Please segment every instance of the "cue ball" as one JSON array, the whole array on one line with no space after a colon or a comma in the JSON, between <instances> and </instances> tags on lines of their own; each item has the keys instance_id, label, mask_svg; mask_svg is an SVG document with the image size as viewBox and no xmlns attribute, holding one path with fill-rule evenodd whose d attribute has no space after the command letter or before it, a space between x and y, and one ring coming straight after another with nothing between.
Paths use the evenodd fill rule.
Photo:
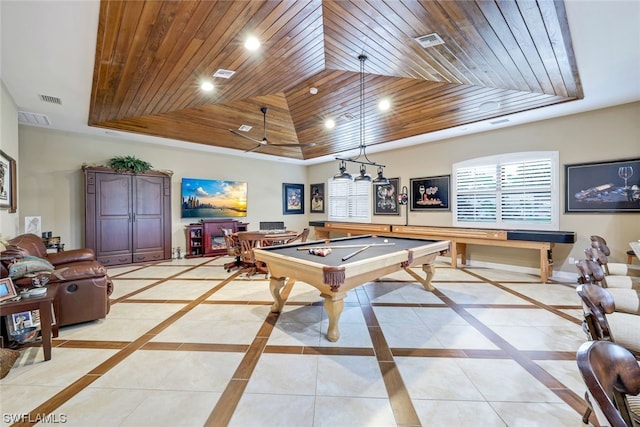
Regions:
<instances>
[{"instance_id":1,"label":"cue ball","mask_svg":"<svg viewBox=\"0 0 640 427\"><path fill-rule=\"evenodd\" d=\"M384 243L388 243L388 239L384 239L383 241Z\"/></svg>"}]
</instances>

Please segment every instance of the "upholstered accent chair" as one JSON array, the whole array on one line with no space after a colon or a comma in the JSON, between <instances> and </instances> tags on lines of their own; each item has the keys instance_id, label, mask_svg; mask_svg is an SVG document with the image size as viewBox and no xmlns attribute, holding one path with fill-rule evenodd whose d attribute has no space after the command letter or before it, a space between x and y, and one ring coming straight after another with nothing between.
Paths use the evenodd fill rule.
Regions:
<instances>
[{"instance_id":1,"label":"upholstered accent chair","mask_svg":"<svg viewBox=\"0 0 640 427\"><path fill-rule=\"evenodd\" d=\"M23 234L5 242L6 249L0 253L0 269L1 277L11 277L17 288L28 288L32 286L35 278L46 277L49 285L57 286L57 293L54 302L54 311L58 327L105 318L110 308L109 296L113 289L113 284L104 266L96 260L94 250L87 248L68 250L56 253L48 253L41 237L34 234ZM21 269L20 275L15 273Z\"/></svg>"}]
</instances>

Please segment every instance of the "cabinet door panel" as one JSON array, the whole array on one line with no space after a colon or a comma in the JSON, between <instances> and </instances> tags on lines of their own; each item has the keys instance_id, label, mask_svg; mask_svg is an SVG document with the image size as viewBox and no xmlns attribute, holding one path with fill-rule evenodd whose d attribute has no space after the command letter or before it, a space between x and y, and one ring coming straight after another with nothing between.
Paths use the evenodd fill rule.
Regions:
<instances>
[{"instance_id":1,"label":"cabinet door panel","mask_svg":"<svg viewBox=\"0 0 640 427\"><path fill-rule=\"evenodd\" d=\"M163 177L153 176L134 176L134 189L133 198L135 205L133 225L133 242L134 252L161 251L164 249L164 235L163 231L164 227L164 196Z\"/></svg>"},{"instance_id":2,"label":"cabinet door panel","mask_svg":"<svg viewBox=\"0 0 640 427\"><path fill-rule=\"evenodd\" d=\"M114 174L96 174L97 191L96 204L96 250L98 257L127 254L132 254L131 229L131 181L130 176Z\"/></svg>"}]
</instances>

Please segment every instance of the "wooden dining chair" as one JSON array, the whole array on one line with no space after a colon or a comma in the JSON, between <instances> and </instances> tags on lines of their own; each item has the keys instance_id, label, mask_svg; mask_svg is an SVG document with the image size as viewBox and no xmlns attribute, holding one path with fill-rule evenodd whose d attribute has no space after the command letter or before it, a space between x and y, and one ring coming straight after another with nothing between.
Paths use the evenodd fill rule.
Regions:
<instances>
[{"instance_id":1,"label":"wooden dining chair","mask_svg":"<svg viewBox=\"0 0 640 427\"><path fill-rule=\"evenodd\" d=\"M632 412L634 404L632 400L640 394L640 367L635 357L626 349L618 344L607 341L588 341L579 347L576 357L578 368L587 388L587 399L593 410L600 425L615 427L638 427L640 423L637 413Z\"/></svg>"},{"instance_id":2,"label":"wooden dining chair","mask_svg":"<svg viewBox=\"0 0 640 427\"><path fill-rule=\"evenodd\" d=\"M253 249L258 248L264 245L263 241L264 233L247 231L237 233L238 240L240 247L242 266L241 272L250 277L256 274L265 274L265 279L268 275L268 270L266 264L255 259Z\"/></svg>"},{"instance_id":3,"label":"wooden dining chair","mask_svg":"<svg viewBox=\"0 0 640 427\"><path fill-rule=\"evenodd\" d=\"M309 228L304 228L302 232L298 233L296 236L291 238L284 243L287 244L293 243L299 241L302 243L306 242L307 239L309 234L310 230Z\"/></svg>"},{"instance_id":4,"label":"wooden dining chair","mask_svg":"<svg viewBox=\"0 0 640 427\"><path fill-rule=\"evenodd\" d=\"M238 240L233 234L233 230L231 229L221 228L227 252L227 256L228 255L234 258L234 260L230 262L224 264L224 267L228 273L229 272L242 266L241 252Z\"/></svg>"}]
</instances>

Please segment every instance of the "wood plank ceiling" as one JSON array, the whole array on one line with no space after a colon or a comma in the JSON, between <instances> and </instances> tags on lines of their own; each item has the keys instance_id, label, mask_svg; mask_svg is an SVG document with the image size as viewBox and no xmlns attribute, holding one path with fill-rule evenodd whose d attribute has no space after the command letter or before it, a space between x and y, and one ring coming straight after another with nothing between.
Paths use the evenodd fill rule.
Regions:
<instances>
[{"instance_id":1,"label":"wood plank ceiling","mask_svg":"<svg viewBox=\"0 0 640 427\"><path fill-rule=\"evenodd\" d=\"M583 98L563 2L546 0L505 1L315 0L274 1L101 1L89 125L246 151L256 147L255 143L230 133L244 124L254 127L245 135L261 141L263 134L263 107L267 107L267 142L281 144L316 144L310 147L262 146L257 152L295 159L312 159L358 148L360 144L360 54L365 54L364 92L365 144L371 146L474 122ZM414 38L436 33L445 43L424 49ZM262 41L260 49L251 53L243 45L250 34ZM236 71L230 79L212 78L217 69ZM213 82L214 90L205 94L198 86L206 78ZM391 110L380 112L376 103L385 97L391 102ZM328 130L323 122L331 117L337 125Z\"/></svg>"}]
</instances>

